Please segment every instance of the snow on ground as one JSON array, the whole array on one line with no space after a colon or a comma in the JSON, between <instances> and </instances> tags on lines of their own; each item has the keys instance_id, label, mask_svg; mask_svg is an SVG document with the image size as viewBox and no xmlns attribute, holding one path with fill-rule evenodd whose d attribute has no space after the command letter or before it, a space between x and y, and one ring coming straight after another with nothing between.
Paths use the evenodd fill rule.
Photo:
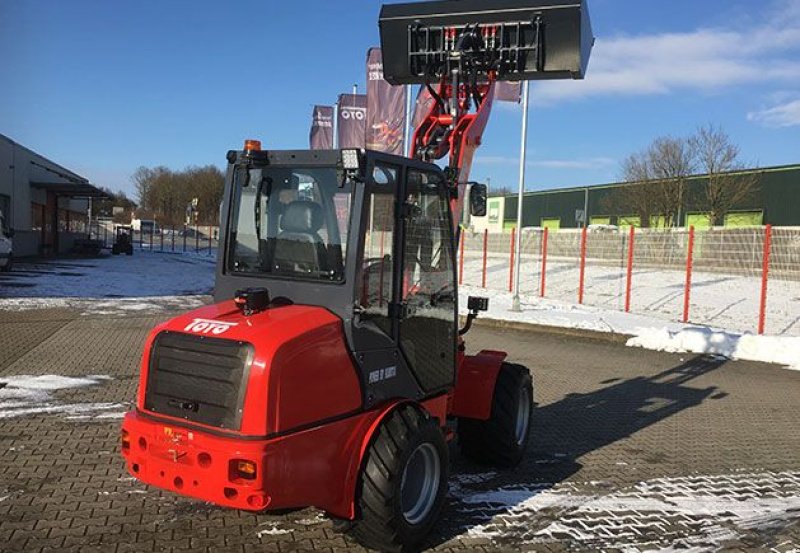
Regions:
<instances>
[{"instance_id":1,"label":"snow on ground","mask_svg":"<svg viewBox=\"0 0 800 553\"><path fill-rule=\"evenodd\" d=\"M743 332L756 330L760 304L761 276L695 271L692 280L690 318L692 322ZM670 322L680 320L683 311L685 271L642 267L633 271L631 311ZM774 279L769 280L766 324L768 334L800 336L800 281ZM626 274L624 265L612 266L588 263L585 270L585 286L584 303L609 310L624 311ZM567 260L560 258L548 258L545 290L546 298L577 304L580 271L577 260ZM487 287L494 290L508 290L509 276L509 257L502 254L489 254L487 262ZM523 255L519 290L527 294L539 296L541 283L541 261L537 256ZM482 259L478 252L466 252L462 283L479 287L482 280Z\"/></svg>"},{"instance_id":2,"label":"snow on ground","mask_svg":"<svg viewBox=\"0 0 800 553\"><path fill-rule=\"evenodd\" d=\"M205 256L138 251L132 256L109 256L87 259L61 259L44 262L28 263L21 261L16 263L13 271L0 277L0 298L111 298L169 296L208 294L213 288L215 261L214 256Z\"/></svg>"},{"instance_id":3,"label":"snow on ground","mask_svg":"<svg viewBox=\"0 0 800 553\"><path fill-rule=\"evenodd\" d=\"M520 484L492 489L471 490L470 485L490 482L494 475L457 475L451 481L451 493L458 503L456 507L463 514L473 517L473 524L466 528L468 535L517 545L557 543L569 538L587 548L635 551L700 550L716 549L726 541L736 539L754 531L764 531L787 523L796 517L800 504L800 472L742 472L722 475L698 475L653 479L607 493L608 484L603 482L548 484Z\"/></svg>"},{"instance_id":4,"label":"snow on ground","mask_svg":"<svg viewBox=\"0 0 800 553\"><path fill-rule=\"evenodd\" d=\"M121 403L68 403L60 401L53 397L53 392L68 389L83 388L98 385L112 378L104 375L90 375L83 377L69 377L57 375L17 375L0 377L0 419L16 418L21 416L41 414L62 414L70 418L90 419L99 418L103 419L114 418L125 408Z\"/></svg>"},{"instance_id":5,"label":"snow on ground","mask_svg":"<svg viewBox=\"0 0 800 553\"><path fill-rule=\"evenodd\" d=\"M204 304L204 298L198 296L210 293L213 289L215 258L207 255L137 252L132 256L111 256L89 259L63 259L34 263L18 262L11 273L0 275L0 310L20 310L50 308L75 308L87 313L98 314L150 312L168 310L191 310Z\"/></svg>"},{"instance_id":6,"label":"snow on ground","mask_svg":"<svg viewBox=\"0 0 800 553\"><path fill-rule=\"evenodd\" d=\"M715 354L731 358L780 364L800 371L800 337L784 336L760 336L700 326L663 321L657 318L588 306L583 306L529 296L521 296L521 312L511 312L512 294L470 286L461 286L459 300L461 314L465 316L468 296L484 296L490 298L489 311L480 315L489 319L619 334L631 336L626 345L664 351Z\"/></svg>"}]
</instances>

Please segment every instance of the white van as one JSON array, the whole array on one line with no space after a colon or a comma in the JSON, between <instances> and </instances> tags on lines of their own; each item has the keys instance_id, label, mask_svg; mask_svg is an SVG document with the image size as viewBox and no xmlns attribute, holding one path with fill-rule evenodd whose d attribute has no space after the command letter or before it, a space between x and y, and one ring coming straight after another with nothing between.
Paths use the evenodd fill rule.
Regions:
<instances>
[{"instance_id":1,"label":"white van","mask_svg":"<svg viewBox=\"0 0 800 553\"><path fill-rule=\"evenodd\" d=\"M12 256L13 246L12 239L13 231L6 225L6 221L3 213L0 210L0 271L6 272L11 270L12 264Z\"/></svg>"}]
</instances>

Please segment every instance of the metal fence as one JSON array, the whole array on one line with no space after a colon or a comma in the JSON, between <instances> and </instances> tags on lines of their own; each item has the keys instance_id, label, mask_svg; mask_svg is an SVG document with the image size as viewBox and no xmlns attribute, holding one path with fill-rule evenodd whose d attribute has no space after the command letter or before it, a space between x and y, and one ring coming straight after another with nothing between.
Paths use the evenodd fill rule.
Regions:
<instances>
[{"instance_id":1,"label":"metal fence","mask_svg":"<svg viewBox=\"0 0 800 553\"><path fill-rule=\"evenodd\" d=\"M133 237L134 250L180 253L190 253L210 255L217 253L219 230L217 226L188 225L164 228L156 230L133 231ZM100 240L105 248L111 248L115 240L115 232L114 225L94 222L90 230L90 238Z\"/></svg>"},{"instance_id":2,"label":"metal fence","mask_svg":"<svg viewBox=\"0 0 800 553\"><path fill-rule=\"evenodd\" d=\"M800 228L781 228L764 227L741 229L716 228L707 230L601 229L549 231L541 229L522 229L520 291L523 296L546 298L737 330L775 334L800 335ZM516 231L500 234L463 232L460 246L459 277L460 283L494 290L513 291L514 243L519 237Z\"/></svg>"}]
</instances>

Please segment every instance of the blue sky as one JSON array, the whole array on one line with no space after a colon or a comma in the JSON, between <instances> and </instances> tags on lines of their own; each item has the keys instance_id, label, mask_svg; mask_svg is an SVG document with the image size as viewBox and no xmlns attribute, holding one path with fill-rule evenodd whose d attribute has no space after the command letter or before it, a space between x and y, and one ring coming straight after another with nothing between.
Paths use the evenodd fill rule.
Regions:
<instances>
[{"instance_id":1,"label":"blue sky","mask_svg":"<svg viewBox=\"0 0 800 553\"><path fill-rule=\"evenodd\" d=\"M213 163L224 167L224 154L247 137L261 138L267 148L307 148L312 105L332 102L355 83L364 91L364 60L367 47L379 44L377 20L379 0L280 2L164 1L110 2L106 0L0 1L0 132L104 186L132 192L129 176L137 166L166 165L175 168ZM744 161L762 166L800 162L800 0L673 0L665 3L636 0L594 0L589 2L597 42L586 80L532 84L527 189L608 182L619 177L619 161L660 135L686 136L702 124L720 124L742 148ZM516 188L521 108L515 104L497 104L473 168L472 178Z\"/></svg>"}]
</instances>

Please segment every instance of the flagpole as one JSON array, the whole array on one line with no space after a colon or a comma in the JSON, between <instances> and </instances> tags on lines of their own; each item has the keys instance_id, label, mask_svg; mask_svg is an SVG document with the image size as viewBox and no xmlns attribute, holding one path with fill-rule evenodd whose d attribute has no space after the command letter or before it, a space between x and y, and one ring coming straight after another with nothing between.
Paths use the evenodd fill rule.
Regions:
<instances>
[{"instance_id":1,"label":"flagpole","mask_svg":"<svg viewBox=\"0 0 800 553\"><path fill-rule=\"evenodd\" d=\"M404 155L409 155L410 144L411 120L412 85L406 85L406 107L405 118L404 141Z\"/></svg>"},{"instance_id":2,"label":"flagpole","mask_svg":"<svg viewBox=\"0 0 800 553\"><path fill-rule=\"evenodd\" d=\"M339 104L338 98L333 107L333 119L332 123L333 143L333 150L338 149L338 114Z\"/></svg>"},{"instance_id":3,"label":"flagpole","mask_svg":"<svg viewBox=\"0 0 800 553\"><path fill-rule=\"evenodd\" d=\"M515 280L511 311L520 312L521 310L519 293L520 287L520 264L522 236L522 214L524 191L526 160L527 133L528 121L529 99L529 81L524 81L523 86L523 106L519 172L519 181L517 211L517 221L516 228L517 238L515 244L515 263L514 272Z\"/></svg>"}]
</instances>

